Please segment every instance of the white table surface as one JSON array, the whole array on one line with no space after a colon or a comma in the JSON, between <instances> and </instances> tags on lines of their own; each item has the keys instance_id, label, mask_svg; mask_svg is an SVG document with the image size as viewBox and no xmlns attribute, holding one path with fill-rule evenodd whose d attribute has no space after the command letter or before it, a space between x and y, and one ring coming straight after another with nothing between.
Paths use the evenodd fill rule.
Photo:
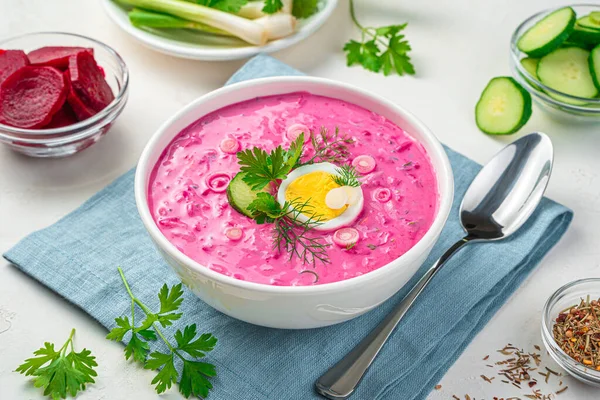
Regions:
<instances>
[{"instance_id":1,"label":"white table surface","mask_svg":"<svg viewBox=\"0 0 600 400\"><path fill-rule=\"evenodd\" d=\"M131 71L130 97L127 106L110 133L97 145L71 158L54 160L30 159L0 147L0 252L7 250L30 232L52 224L134 165L147 140L164 120L193 99L221 86L244 61L215 63L191 61L171 58L146 49L120 31L104 14L98 1L64 0L0 0L0 38L41 30L62 30L88 35L111 45L124 57ZM416 77L382 77L357 68L347 68L341 49L345 41L358 35L349 18L347 2L343 1L327 24L313 36L292 48L276 53L277 58L311 75L335 79L369 89L405 106L428 124L444 143L483 164L506 143L518 137L494 138L480 133L473 122L473 109L482 89L490 77L509 74L508 48L511 32L521 20L540 9L566 3L555 0L534 0L377 1L357 0L360 19L366 24L382 24L409 21L408 36L414 49L412 55L418 73ZM442 389L432 393L430 399L449 399L453 393L462 398L467 394L476 399L522 395L520 391L500 383L488 384L478 377L482 373L492 376L483 366L482 357L509 342L530 349L536 343L541 345L539 330L542 305L555 289L570 280L600 275L600 250L597 228L600 224L600 127L571 124L553 120L536 108L533 116L523 132L539 130L551 135L556 147L556 165L547 195L575 210L576 216L571 228L563 239L476 338L442 380ZM81 311L1 259L0 264L0 400L41 399L41 394L22 376L12 371L45 341L63 342L73 326L77 329L76 346L92 348L99 362L97 383L89 387L79 398L96 399L157 398L149 383L153 374L125 361L121 345L104 339L106 330ZM598 399L600 391L566 378L569 389L559 399ZM161 398L181 398L174 390Z\"/></svg>"}]
</instances>

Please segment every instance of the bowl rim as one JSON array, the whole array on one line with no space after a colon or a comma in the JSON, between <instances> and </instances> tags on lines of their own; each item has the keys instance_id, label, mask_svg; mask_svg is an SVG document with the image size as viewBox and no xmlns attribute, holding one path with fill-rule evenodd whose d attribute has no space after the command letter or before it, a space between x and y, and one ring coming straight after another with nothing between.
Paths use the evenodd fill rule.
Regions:
<instances>
[{"instance_id":1,"label":"bowl rim","mask_svg":"<svg viewBox=\"0 0 600 400\"><path fill-rule=\"evenodd\" d=\"M600 285L600 278L583 278L566 283L555 291L548 299L544 305L542 313L541 327L543 342L549 353L560 359L566 366L561 364L568 372L593 381L600 384L600 371L596 371L573 359L560 348L554 339L552 332L548 327L548 322L552 323L553 316L550 315L551 309L556 301L565 291L583 284L592 283Z\"/></svg>"},{"instance_id":2,"label":"bowl rim","mask_svg":"<svg viewBox=\"0 0 600 400\"><path fill-rule=\"evenodd\" d=\"M108 52L119 65L123 71L122 76L123 83L120 88L113 101L101 111L89 118L68 126L50 129L24 129L11 126L0 123L0 138L11 140L15 138L10 134L16 134L20 142L31 143L42 143L47 144L45 136L54 135L60 135L62 136L50 139L60 139L69 138L68 142L78 139L79 135L68 136L71 133L81 133L84 137L86 134L85 129L93 127L115 111L120 109L122 101L127 97L129 82L129 71L125 62L118 52L108 45L95 39L82 35L74 33L57 31L43 31L41 32L31 32L7 38L0 40L0 49L7 43L16 40L31 37L46 35L60 35L74 37L88 41Z\"/></svg>"},{"instance_id":3,"label":"bowl rim","mask_svg":"<svg viewBox=\"0 0 600 400\"><path fill-rule=\"evenodd\" d=\"M191 268L197 272L215 282L239 288L266 293L285 294L301 294L308 295L327 292L347 290L386 274L401 260L416 260L439 235L444 227L450 212L454 197L454 182L452 169L446 153L442 145L432 131L411 113L387 99L372 92L344 83L323 78L304 76L280 76L248 80L226 86L201 96L184 107L160 126L147 143L140 157L136 170L134 188L138 212L146 229L158 247L166 252L178 262ZM305 83L337 88L352 92L359 96L367 97L398 114L424 136L428 141L429 147L427 153L430 158L438 161L441 167L435 169L438 187L447 186L446 193L440 193L437 213L431 226L420 240L404 254L381 267L362 275L344 280L312 286L277 286L235 279L207 268L178 250L161 232L151 216L147 200L147 177L154 164L150 164L149 160L159 142L173 124L184 117L200 104L209 103L214 99L246 88L267 85L273 83ZM239 99L229 104L234 104L247 99Z\"/></svg>"},{"instance_id":4,"label":"bowl rim","mask_svg":"<svg viewBox=\"0 0 600 400\"><path fill-rule=\"evenodd\" d=\"M123 12L113 0L102 0L103 9L113 23L126 33L149 49L174 57L197 60L210 61L226 61L247 58L263 53L270 53L290 47L306 39L319 30L332 15L338 4L338 0L326 0L324 5L317 13L305 20L306 24L290 36L270 41L262 46L247 44L239 47L217 46L204 45L204 47L196 47L193 43L179 42L161 37L134 27L128 20L124 23L119 14Z\"/></svg>"},{"instance_id":5,"label":"bowl rim","mask_svg":"<svg viewBox=\"0 0 600 400\"><path fill-rule=\"evenodd\" d=\"M525 58L530 57L518 49L517 43L522 34L526 31L525 26L531 22L538 20L559 9L569 7L590 7L597 8L600 12L600 5L588 3L577 3L545 9L530 16L518 25L511 36L510 45L511 59L517 72L526 78L525 81L528 91L534 91L536 95L544 95L538 96L559 106L571 108L578 111L596 111L600 112L600 109L586 107L587 104L600 105L600 98L588 98L571 95L557 90L545 85L536 77L531 75L522 65L520 56L525 54ZM578 102L587 103L583 105L573 104L551 97L548 93ZM542 89L541 91L532 86L535 85Z\"/></svg>"}]
</instances>

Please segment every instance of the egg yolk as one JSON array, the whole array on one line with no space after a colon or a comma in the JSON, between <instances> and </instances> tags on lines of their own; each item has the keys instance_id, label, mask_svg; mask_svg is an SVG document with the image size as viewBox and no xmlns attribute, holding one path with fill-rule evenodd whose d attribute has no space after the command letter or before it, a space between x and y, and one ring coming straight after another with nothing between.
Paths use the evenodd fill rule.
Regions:
<instances>
[{"instance_id":1,"label":"egg yolk","mask_svg":"<svg viewBox=\"0 0 600 400\"><path fill-rule=\"evenodd\" d=\"M332 209L327 206L325 200L327 194L331 189L341 187L332 180L332 174L321 171L315 171L301 176L290 183L285 192L285 197L286 201L295 201L303 203L307 202L311 207L309 212L313 215L321 217L321 221L327 221L337 217L343 213L349 207L346 205L339 209Z\"/></svg>"}]
</instances>

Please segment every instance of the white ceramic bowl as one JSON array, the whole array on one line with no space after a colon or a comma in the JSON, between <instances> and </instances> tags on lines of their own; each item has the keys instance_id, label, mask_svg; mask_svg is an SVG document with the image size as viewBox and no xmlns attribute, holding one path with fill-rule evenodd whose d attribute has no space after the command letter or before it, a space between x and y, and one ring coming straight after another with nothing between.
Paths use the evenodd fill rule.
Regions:
<instances>
[{"instance_id":1,"label":"white ceramic bowl","mask_svg":"<svg viewBox=\"0 0 600 400\"><path fill-rule=\"evenodd\" d=\"M208 35L201 36L197 34L186 41L177 40L166 33L162 36L137 28L130 23L127 13L112 0L102 0L105 11L114 23L118 25L121 29L147 47L159 52L176 57L209 61L217 61L241 59L246 58L262 53L269 53L281 50L302 41L314 33L323 25L333 12L339 0L320 0L319 5L319 11L309 18L298 21L298 27L295 33L287 37L271 41L263 46L255 46L241 42L233 46L222 40Z\"/></svg>"},{"instance_id":2,"label":"white ceramic bowl","mask_svg":"<svg viewBox=\"0 0 600 400\"><path fill-rule=\"evenodd\" d=\"M135 194L138 211L145 226L161 254L186 285L201 299L216 309L232 317L255 324L270 327L296 329L326 326L352 319L376 307L402 288L425 260L439 236L450 212L453 196L453 177L448 158L440 143L430 130L404 109L372 93L338 82L313 77L276 77L247 81L222 88L199 98L191 103L165 123L152 137L141 155L135 178ZM361 276L342 281L313 286L273 286L234 279L204 267L182 253L161 234L150 213L147 200L147 192L150 173L163 151L177 134L204 115L226 106L258 97L288 93L297 91L306 91L311 93L345 100L382 115L406 131L426 148L436 173L440 197L436 216L431 227L416 245L401 257L378 269Z\"/></svg>"}]
</instances>

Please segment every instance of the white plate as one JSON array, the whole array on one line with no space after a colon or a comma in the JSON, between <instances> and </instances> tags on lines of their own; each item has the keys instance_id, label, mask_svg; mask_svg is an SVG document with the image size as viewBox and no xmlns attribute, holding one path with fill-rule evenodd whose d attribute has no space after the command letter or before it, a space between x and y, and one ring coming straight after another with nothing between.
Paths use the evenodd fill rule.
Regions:
<instances>
[{"instance_id":1,"label":"white plate","mask_svg":"<svg viewBox=\"0 0 600 400\"><path fill-rule=\"evenodd\" d=\"M194 32L189 33L189 41L174 40L166 34L162 36L139 29L131 25L126 12L111 0L102 0L106 13L119 27L146 46L154 50L177 57L192 59L212 61L241 59L250 57L260 53L269 53L286 48L303 40L320 28L332 13L337 4L338 0L324 0L319 3L320 10L314 15L307 19L299 20L297 32L288 37L272 41L263 46L244 45L234 46L227 44L229 38L221 38ZM193 38L201 41L191 42ZM183 37L180 32L177 37Z\"/></svg>"}]
</instances>

